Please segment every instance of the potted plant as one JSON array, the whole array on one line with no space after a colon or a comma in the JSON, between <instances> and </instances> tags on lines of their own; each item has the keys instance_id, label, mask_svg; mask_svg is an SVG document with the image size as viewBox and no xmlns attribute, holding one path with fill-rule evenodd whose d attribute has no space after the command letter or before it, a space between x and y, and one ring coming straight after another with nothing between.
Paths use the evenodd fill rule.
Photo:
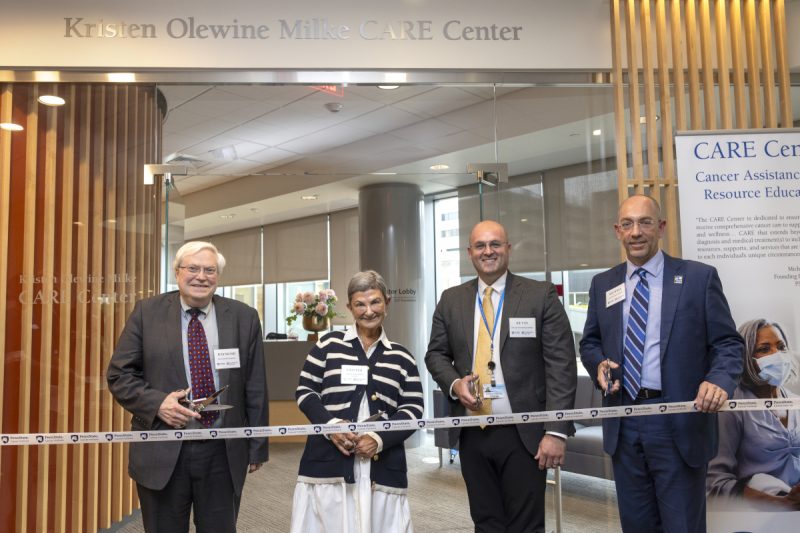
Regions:
<instances>
[{"instance_id":1,"label":"potted plant","mask_svg":"<svg viewBox=\"0 0 800 533\"><path fill-rule=\"evenodd\" d=\"M337 299L335 292L331 289L322 289L318 293L306 292L298 293L290 310L290 315L286 317L286 323L291 326L299 317L302 317L303 328L314 333L309 336L309 340L316 340L319 332L330 329L330 321L336 315L335 306Z\"/></svg>"}]
</instances>

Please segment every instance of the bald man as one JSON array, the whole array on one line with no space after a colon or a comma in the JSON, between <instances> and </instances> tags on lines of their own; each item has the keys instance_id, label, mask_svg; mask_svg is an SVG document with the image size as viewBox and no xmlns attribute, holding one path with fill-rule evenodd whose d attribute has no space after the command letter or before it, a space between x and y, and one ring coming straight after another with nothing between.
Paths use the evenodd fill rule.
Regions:
<instances>
[{"instance_id":1,"label":"bald man","mask_svg":"<svg viewBox=\"0 0 800 533\"><path fill-rule=\"evenodd\" d=\"M576 384L576 355L570 324L553 284L524 278L507 271L512 248L502 225L493 221L483 221L472 229L467 251L478 274L477 278L443 292L434 314L425 365L450 400L450 411L453 416L573 409ZM546 470L563 463L567 436L575 433L572 422L551 422L547 423L462 428L459 438L461 464L476 532L544 532Z\"/></svg>"}]
</instances>

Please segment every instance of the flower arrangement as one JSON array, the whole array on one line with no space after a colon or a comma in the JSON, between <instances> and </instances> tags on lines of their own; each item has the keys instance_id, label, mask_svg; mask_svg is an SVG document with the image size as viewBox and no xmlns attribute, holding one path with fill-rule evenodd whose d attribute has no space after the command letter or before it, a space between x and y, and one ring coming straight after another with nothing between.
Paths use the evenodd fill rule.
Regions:
<instances>
[{"instance_id":1,"label":"flower arrangement","mask_svg":"<svg viewBox=\"0 0 800 533\"><path fill-rule=\"evenodd\" d=\"M336 317L335 306L337 299L335 292L331 289L322 289L318 293L306 292L298 293L290 309L290 315L286 318L286 322L289 326L300 317L316 317L319 321L328 318Z\"/></svg>"}]
</instances>

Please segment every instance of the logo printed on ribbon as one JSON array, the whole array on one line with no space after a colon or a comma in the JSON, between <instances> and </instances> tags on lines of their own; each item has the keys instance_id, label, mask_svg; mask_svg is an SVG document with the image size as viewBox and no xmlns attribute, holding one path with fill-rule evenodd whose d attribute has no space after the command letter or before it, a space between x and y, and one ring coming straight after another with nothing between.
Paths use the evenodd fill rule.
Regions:
<instances>
[{"instance_id":1,"label":"logo printed on ribbon","mask_svg":"<svg viewBox=\"0 0 800 533\"><path fill-rule=\"evenodd\" d=\"M40 443L42 443L44 441L44 437L41 435L37 435L36 437L36 441Z\"/></svg>"},{"instance_id":2,"label":"logo printed on ribbon","mask_svg":"<svg viewBox=\"0 0 800 533\"><path fill-rule=\"evenodd\" d=\"M667 410L667 406L666 405L663 405L659 406L659 411L663 413L664 412Z\"/></svg>"},{"instance_id":3,"label":"logo printed on ribbon","mask_svg":"<svg viewBox=\"0 0 800 533\"><path fill-rule=\"evenodd\" d=\"M315 433L319 434L322 430L321 426L314 426L314 428L313 428Z\"/></svg>"},{"instance_id":4,"label":"logo printed on ribbon","mask_svg":"<svg viewBox=\"0 0 800 533\"><path fill-rule=\"evenodd\" d=\"M216 438L218 436L218 432L216 430L212 430L210 431L210 435L212 438Z\"/></svg>"},{"instance_id":5,"label":"logo printed on ribbon","mask_svg":"<svg viewBox=\"0 0 800 533\"><path fill-rule=\"evenodd\" d=\"M556 418L560 420L561 419L563 418L564 414L563 412L557 412L556 414Z\"/></svg>"},{"instance_id":6,"label":"logo printed on ribbon","mask_svg":"<svg viewBox=\"0 0 800 533\"><path fill-rule=\"evenodd\" d=\"M460 419L456 418L454 418L452 422L454 426L456 426L460 424Z\"/></svg>"},{"instance_id":7,"label":"logo printed on ribbon","mask_svg":"<svg viewBox=\"0 0 800 533\"><path fill-rule=\"evenodd\" d=\"M386 421L383 425L384 429L388 430L389 429L391 428L391 423L387 422Z\"/></svg>"},{"instance_id":8,"label":"logo printed on ribbon","mask_svg":"<svg viewBox=\"0 0 800 533\"><path fill-rule=\"evenodd\" d=\"M736 401L732 401L728 402L729 409L736 409L737 403Z\"/></svg>"},{"instance_id":9,"label":"logo printed on ribbon","mask_svg":"<svg viewBox=\"0 0 800 533\"><path fill-rule=\"evenodd\" d=\"M249 429L245 429L244 434L249 437L250 436L252 435L252 430L248 428Z\"/></svg>"},{"instance_id":10,"label":"logo printed on ribbon","mask_svg":"<svg viewBox=\"0 0 800 533\"><path fill-rule=\"evenodd\" d=\"M348 427L351 432L354 432L356 429L356 425L354 424L350 424Z\"/></svg>"},{"instance_id":11,"label":"logo printed on ribbon","mask_svg":"<svg viewBox=\"0 0 800 533\"><path fill-rule=\"evenodd\" d=\"M283 427L281 427L280 429L279 427L279 432L281 435L285 435L287 432L287 428Z\"/></svg>"},{"instance_id":12,"label":"logo printed on ribbon","mask_svg":"<svg viewBox=\"0 0 800 533\"><path fill-rule=\"evenodd\" d=\"M70 438L72 442L78 442L80 436L72 434L74 435L70 435Z\"/></svg>"},{"instance_id":13,"label":"logo printed on ribbon","mask_svg":"<svg viewBox=\"0 0 800 533\"><path fill-rule=\"evenodd\" d=\"M766 409L770 409L772 406L774 401L768 400L764 402L764 405Z\"/></svg>"},{"instance_id":14,"label":"logo printed on ribbon","mask_svg":"<svg viewBox=\"0 0 800 533\"><path fill-rule=\"evenodd\" d=\"M530 416L526 414L523 414L521 418L522 418L523 422L527 422L529 420Z\"/></svg>"},{"instance_id":15,"label":"logo printed on ribbon","mask_svg":"<svg viewBox=\"0 0 800 533\"><path fill-rule=\"evenodd\" d=\"M424 428L426 426L426 422L421 420L417 422L417 423L420 428Z\"/></svg>"},{"instance_id":16,"label":"logo printed on ribbon","mask_svg":"<svg viewBox=\"0 0 800 533\"><path fill-rule=\"evenodd\" d=\"M490 416L488 417L487 418L487 424L493 424L495 420L495 417L491 416Z\"/></svg>"},{"instance_id":17,"label":"logo printed on ribbon","mask_svg":"<svg viewBox=\"0 0 800 533\"><path fill-rule=\"evenodd\" d=\"M183 435L183 433L179 431L176 431L175 433L175 437L178 439L182 439Z\"/></svg>"},{"instance_id":18,"label":"logo printed on ribbon","mask_svg":"<svg viewBox=\"0 0 800 533\"><path fill-rule=\"evenodd\" d=\"M10 440L9 437L4 435L3 437L2 435L2 439L1 439L4 444L7 444L9 441Z\"/></svg>"},{"instance_id":19,"label":"logo printed on ribbon","mask_svg":"<svg viewBox=\"0 0 800 533\"><path fill-rule=\"evenodd\" d=\"M626 415L630 415L632 413L633 409L630 407L626 407L625 410L624 409Z\"/></svg>"},{"instance_id":20,"label":"logo printed on ribbon","mask_svg":"<svg viewBox=\"0 0 800 533\"><path fill-rule=\"evenodd\" d=\"M107 433L105 436L106 440L110 442L114 439L114 435L110 433Z\"/></svg>"},{"instance_id":21,"label":"logo printed on ribbon","mask_svg":"<svg viewBox=\"0 0 800 533\"><path fill-rule=\"evenodd\" d=\"M593 408L590 412L590 413L593 419L594 418L598 415L598 410L594 409Z\"/></svg>"},{"instance_id":22,"label":"logo printed on ribbon","mask_svg":"<svg viewBox=\"0 0 800 533\"><path fill-rule=\"evenodd\" d=\"M142 432L141 434L140 432L140 438L143 440L147 440L149 437L150 436L146 433Z\"/></svg>"}]
</instances>

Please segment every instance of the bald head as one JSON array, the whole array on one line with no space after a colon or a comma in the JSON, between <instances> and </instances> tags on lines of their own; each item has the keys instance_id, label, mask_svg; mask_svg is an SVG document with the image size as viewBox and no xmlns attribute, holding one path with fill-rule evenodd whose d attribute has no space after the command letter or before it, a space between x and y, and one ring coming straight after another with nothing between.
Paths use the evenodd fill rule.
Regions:
<instances>
[{"instance_id":1,"label":"bald head","mask_svg":"<svg viewBox=\"0 0 800 533\"><path fill-rule=\"evenodd\" d=\"M469 245L467 251L480 278L486 283L491 285L507 271L511 248L509 244L505 228L496 221L486 220L477 224L471 231Z\"/></svg>"}]
</instances>

